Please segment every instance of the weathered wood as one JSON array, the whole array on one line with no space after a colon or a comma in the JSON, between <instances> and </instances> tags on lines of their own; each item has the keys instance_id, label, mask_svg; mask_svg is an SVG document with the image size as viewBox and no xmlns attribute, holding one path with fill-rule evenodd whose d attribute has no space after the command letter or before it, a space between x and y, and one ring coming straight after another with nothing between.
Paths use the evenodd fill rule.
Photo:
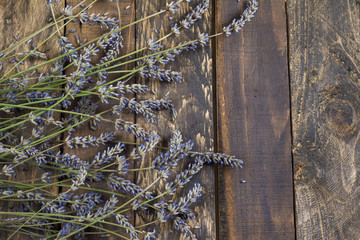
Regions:
<instances>
[{"instance_id":1,"label":"weathered wood","mask_svg":"<svg viewBox=\"0 0 360 240\"><path fill-rule=\"evenodd\" d=\"M76 22L77 23L70 23L67 28L66 35L72 42L76 43L75 36L78 35L80 42L85 40L89 41L98 37L111 30L109 29L104 29L99 26ZM97 1L92 8L86 11L88 15L95 14L95 15L99 14L102 16L106 13L108 13L107 17L119 19L119 13L116 4L108 1ZM128 24L135 19L134 0L128 0L119 2L121 20L121 24L124 25ZM74 135L82 136L91 135L95 135L97 136L106 131L114 132L114 123L103 122L100 127L95 130L92 130L89 125L83 126L77 129ZM127 53L133 51L135 46L134 32L134 28L133 27L122 30L123 42L124 47L121 50L121 54ZM89 148L84 149L80 148L72 150L64 146L65 151L77 155L84 160L92 160L93 158L101 149L97 148ZM112 108L112 104L116 104L116 102L111 102L110 104L100 103L97 112L101 112ZM131 114L125 114L120 118L130 121L134 121L134 116ZM83 1L80 0L68 0L67 3L70 6L74 6ZM104 118L111 119L117 119L114 115L109 113L104 115ZM119 77L112 73L107 79L109 81L113 80ZM133 137L129 136L131 138L122 138L121 141L127 141L134 142ZM101 52L98 56L92 58L93 61L97 63L101 56ZM128 10L126 6L132 6ZM124 68L130 68L127 64ZM73 33L71 33L72 30L77 30ZM114 68L113 70L123 70ZM96 80L95 76L94 80Z\"/></svg>"},{"instance_id":2,"label":"weathered wood","mask_svg":"<svg viewBox=\"0 0 360 240\"><path fill-rule=\"evenodd\" d=\"M0 0L0 28L2 35L0 39L0 51L6 48L12 43L20 41L49 23L49 21L52 17L51 10L46 1L40 0L29 1L25 0ZM57 38L53 37L41 46L38 45L45 40L49 35L55 31L55 27L51 27L32 38L32 42L23 44L15 51L11 54L23 52L30 49L35 46L39 46L39 51L44 52L49 59L56 56L60 53L60 48L56 42ZM21 168L17 168L17 174L11 179L15 181L22 181L36 179L40 177L42 173L39 173L36 168L26 165ZM44 61L36 58L30 58L30 60L25 60L23 65L20 65L20 69L24 70L25 69L38 64ZM1 211L8 211L10 206L13 212L19 205L19 204L12 202L1 201L0 206ZM22 129L18 132L21 136L30 137L32 126L29 125L30 131L26 131L26 128ZM64 5L64 0L62 0L53 6L56 15ZM4 63L1 75L2 76L15 65L9 64ZM13 232L0 231L0 239L7 239ZM39 73L45 73L51 68L48 64L36 70ZM33 239L25 235L17 234L10 239ZM53 188L54 192L57 192L57 188Z\"/></svg>"},{"instance_id":3,"label":"weathered wood","mask_svg":"<svg viewBox=\"0 0 360 240\"><path fill-rule=\"evenodd\" d=\"M287 40L285 6L284 1L259 1L259 9L253 21L246 24L241 33L234 34L228 38L219 37L217 41L216 53L216 86L218 118L218 142L220 151L238 156L244 160L244 170L238 170L227 168L219 168L219 197L220 225L219 239L245 240L254 239L295 239L293 203L292 169L289 94L289 87L287 65ZM216 31L221 31L223 25L231 22L231 17L237 17L244 8L243 4L235 5L233 1L216 1ZM241 182L247 180L246 184Z\"/></svg>"},{"instance_id":4,"label":"weathered wood","mask_svg":"<svg viewBox=\"0 0 360 240\"><path fill-rule=\"evenodd\" d=\"M360 1L312 1L290 0L288 5L290 37L290 67L292 102L293 145L296 210L297 216L297 235L299 239L360 239L360 208L359 147L359 118L360 108L359 90L360 34L359 36L360 18L359 12L360 8Z\"/></svg>"},{"instance_id":5,"label":"weathered wood","mask_svg":"<svg viewBox=\"0 0 360 240\"><path fill-rule=\"evenodd\" d=\"M135 0L123 0L125 1L120 1L118 7L115 0L112 4L110 1L97 1L92 8L86 11L89 15L93 13L96 15L99 14L102 16L106 13L108 13L107 17L118 19L120 20L119 25L124 26L135 20ZM101 27L94 25L92 26L86 23L82 24L78 23L71 23L67 29L66 34L72 42L76 42L75 37L77 34L81 42L87 40L89 41L100 36L111 29L102 29ZM83 160L92 161L97 153L102 153L108 147L115 145L110 143L103 146L88 148L71 149L64 147L64 152L74 154ZM82 126L72 136L88 136L86 135L98 136L102 133L115 131L113 123L106 122L102 122L100 127L95 130L88 125ZM125 29L121 32L124 46L121 50L121 55L135 50L135 27L131 27ZM104 228L114 231L124 236L129 236L124 229L114 226L104 224ZM130 142L136 142L133 136L120 132L119 137L115 140ZM112 108L113 105L118 104L116 101L112 101L108 104L100 103L97 112L101 112ZM102 182L92 184L92 187L112 191L105 181L100 181ZM135 121L135 117L133 114L125 113L119 118L129 121ZM134 68L134 64L129 64L120 68L111 69L115 71ZM74 6L83 1L80 0L68 0L67 5ZM110 113L104 115L104 118L114 120L118 117ZM108 76L107 81L113 80L119 77L115 73ZM99 239L99 235L90 235L85 239ZM125 177L128 179L133 181L134 175L130 173ZM101 53L92 59L97 63L101 56ZM110 239L121 239L118 237L113 235L107 238ZM107 194L104 194L104 199L106 200L111 196ZM125 202L130 199L119 199L119 202ZM115 218L111 218L111 222L116 223ZM129 219L130 223L134 224L134 219ZM76 29L75 33L71 33L72 29Z\"/></svg>"},{"instance_id":6,"label":"weathered wood","mask_svg":"<svg viewBox=\"0 0 360 240\"><path fill-rule=\"evenodd\" d=\"M157 133L163 138L163 142L167 142L175 129L180 130L186 139L192 139L195 144L194 149L201 151L209 150L213 143L212 95L212 63L210 50L208 47L204 49L199 49L194 52L190 52L184 53L176 58L175 63L166 66L167 69L183 72L183 83L169 83L152 80L146 81L155 93L153 96L160 98L169 93L169 98L173 100L175 108L178 112L178 116L174 122L170 121L170 114L165 112L160 113L158 120L158 127L149 124L145 124L145 120L137 117L137 122L149 129L156 129ZM199 239L216 239L215 203L214 188L215 184L214 179L214 171L212 166L206 166L199 175L192 179L192 183L199 182L205 189L203 195L196 204L195 211L198 219L189 223L192 227L197 226L201 227L193 231ZM170 32L170 24L176 22L175 20L169 21L167 15L143 22L137 26L137 49L146 46L149 39L157 39ZM163 42L166 46L170 46L185 40L195 39L198 31L210 33L211 25L210 15L207 13L205 17L198 22L189 30L183 30L179 38L171 37ZM156 1L140 0L136 0L137 12L137 19L151 14L165 8L167 1L163 0ZM168 225L161 225L161 227L156 229L160 239L180 239L180 235L176 232L171 231L173 228ZM178 14L173 15L174 19L180 20L191 10L196 3L192 3L190 8L187 3L182 3L182 7ZM143 174L139 173L137 176L137 183L146 185L154 181L148 173ZM136 224L140 225L149 220L146 216L136 216ZM150 159L147 159L141 163L139 167L145 166L149 166ZM184 169L186 164L182 163L178 170ZM185 193L193 184L188 187L183 190ZM155 33L156 28L160 34ZM153 230L152 226L149 230Z\"/></svg>"}]
</instances>

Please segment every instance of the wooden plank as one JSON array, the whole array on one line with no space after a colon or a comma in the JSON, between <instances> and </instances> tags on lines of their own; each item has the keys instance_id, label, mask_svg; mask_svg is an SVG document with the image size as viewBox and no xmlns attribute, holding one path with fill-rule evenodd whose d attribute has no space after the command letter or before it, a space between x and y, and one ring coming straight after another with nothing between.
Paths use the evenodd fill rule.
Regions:
<instances>
[{"instance_id":1,"label":"wooden plank","mask_svg":"<svg viewBox=\"0 0 360 240\"><path fill-rule=\"evenodd\" d=\"M158 127L147 124L142 118L137 118L137 122L148 129L156 129L157 133L163 138L164 145L169 139L173 130L177 129L181 131L185 139L189 139L193 140L195 144L194 149L200 151L210 150L213 143L212 90L212 63L210 50L208 47L204 49L197 49L196 52L186 52L176 58L174 63L166 66L167 69L183 72L183 83L172 83L168 84L157 80L141 81L149 84L151 89L156 93L152 96L156 98L162 98L168 93L173 102L178 113L176 120L171 123L169 113L160 113L158 120ZM214 180L214 171L212 166L206 166L201 173L192 179L192 183L200 183L205 189L202 197L197 201L195 210L197 219L193 222L189 221L190 226L200 226L200 228L192 230L199 239L216 239ZM162 36L170 32L170 24L176 22L175 20L169 21L167 15L158 18L143 22L137 26L137 49L146 46L149 39L158 39ZM195 39L198 31L205 32L210 32L211 28L211 23L210 16L207 12L206 15L189 30L183 30L179 38L171 38L165 41L165 46L170 46L174 43L179 43L185 40ZM151 14L165 8L167 1L163 0L156 1L140 0L136 0L137 12L137 19ZM176 232L173 232L173 226L167 225L162 225L156 229L159 239L180 239L180 235ZM193 2L190 7L187 3L181 3L181 8L178 14L174 14L173 18L178 20L182 19L198 2ZM145 186L153 181L152 177L147 174L137 174L137 183ZM139 215L136 218L136 224L140 225L149 220L147 216ZM150 166L150 159L143 160L139 167ZM182 163L178 170L185 169L187 163ZM185 192L194 185L190 183L190 185L181 191ZM155 229L151 227L147 230ZM158 30L159 34L154 30Z\"/></svg>"},{"instance_id":2,"label":"wooden plank","mask_svg":"<svg viewBox=\"0 0 360 240\"><path fill-rule=\"evenodd\" d=\"M109 1L98 1L94 3L92 8L86 11L89 16L92 14L103 16L107 13L106 17L118 19L120 20L119 26L124 26L135 20L135 0L122 0L117 7L116 0L112 3ZM82 24L78 23L71 23L67 29L66 34L72 42L76 42L75 36L78 35L80 42L85 40L89 41L98 37L111 30L102 27L88 24L86 23ZM92 161L98 153L102 154L108 147L113 147L115 143L108 143L105 145L97 147L72 149L64 147L64 153L73 154L83 160ZM99 127L94 130L90 125L81 126L72 136L85 136L89 135L94 136L100 136L100 134L107 132L115 132L114 123L102 122L100 127ZM122 54L134 51L135 47L135 27L125 28L121 33L123 38L121 53ZM96 111L101 112L110 109L119 102L115 101L111 101L108 103L100 103ZM121 235L128 237L128 233L124 229L114 226L104 224L103 226L108 230L114 231ZM132 136L121 132L115 140L130 142L135 142L135 138ZM112 191L105 180L100 182L91 184L92 187L109 191ZM125 113L120 116L121 119L134 122L136 117L133 114ZM115 68L110 70L114 71L133 68L135 64L128 64L120 68ZM82 2L82 0L67 0L67 5L74 6ZM111 113L102 116L107 119L114 120L119 117ZM107 77L106 81L111 81L121 76L114 74L112 74ZM85 239L99 239L99 235L88 235ZM124 177L132 181L133 181L134 176L131 172ZM98 63L102 53L97 56L92 58L94 62ZM111 235L106 239L121 239L119 236ZM103 194L103 200L108 200L110 196L109 194ZM109 222L116 223L115 217L105 220ZM119 199L120 204L130 199ZM127 220L132 224L134 224L134 218ZM71 33L72 29L76 29L75 33ZM87 1L85 5L90 3L93 1ZM126 212L125 215L133 215ZM78 190L76 194L80 194Z\"/></svg>"},{"instance_id":3,"label":"wooden plank","mask_svg":"<svg viewBox=\"0 0 360 240\"><path fill-rule=\"evenodd\" d=\"M51 10L46 1L40 0L29 1L25 0L0 0L0 28L2 35L0 43L0 49L2 50L6 48L12 43L20 41L49 23L49 19L52 18ZM41 46L38 45L46 39L49 35L55 31L55 27L51 27L32 38L32 42L23 44L11 54L24 52L35 46L39 46L38 50L46 54L48 58L52 58L58 55L61 49L58 46L56 37L52 38ZM14 181L27 181L41 177L41 173L34 167L26 165L24 167L16 169L17 173L12 179ZM19 205L13 202L0 201L0 211L8 211L10 206L13 212ZM20 69L24 70L32 66L39 64L45 60L31 58L31 60L26 60L23 65L20 65ZM53 5L55 14L58 14L60 10L64 5L64 0L62 0ZM4 61L3 69L0 76L2 76L15 65L11 64L6 64ZM28 125L30 131L24 131L23 129L18 133L27 138L30 136L33 126ZM0 233L0 239L7 239L12 233L1 230ZM49 64L36 70L38 75L40 72L46 73L50 68ZM17 234L10 239L33 239L25 235ZM54 192L57 192L57 188L54 188ZM21 59L21 57L16 58Z\"/></svg>"},{"instance_id":4,"label":"wooden plank","mask_svg":"<svg viewBox=\"0 0 360 240\"><path fill-rule=\"evenodd\" d=\"M359 131L358 116L360 112L359 100L359 87L360 37L359 33L360 21L360 8L359 1L335 1L331 0L315 1L290 0L288 4L290 36L290 66L292 101L293 144L296 211L297 215L297 235L299 239L360 239L360 209L359 146Z\"/></svg>"},{"instance_id":5,"label":"wooden plank","mask_svg":"<svg viewBox=\"0 0 360 240\"><path fill-rule=\"evenodd\" d=\"M288 70L287 69L287 40L285 6L284 1L271 0L269 1L259 1L259 8L252 22L248 22L240 33L234 34L227 38L219 37L217 41L216 58L216 83L218 127L218 143L220 151L237 156L244 159L244 169L239 171L231 168L219 168L219 203L220 225L219 239L287 239L295 239L293 199L291 144ZM216 28L218 32L222 30L222 25L231 23L232 17L237 17L245 9L243 4L235 5L233 1L216 1ZM243 184L244 179L247 183Z\"/></svg>"},{"instance_id":6,"label":"wooden plank","mask_svg":"<svg viewBox=\"0 0 360 240\"><path fill-rule=\"evenodd\" d=\"M86 11L89 16L92 14L103 16L106 14L105 18L112 18L119 19L119 13L120 15L120 25L124 26L135 20L134 0L119 1L119 10L116 4L108 1L96 1L91 8ZM100 24L93 24L81 23L77 22L71 23L67 26L66 35L70 40L71 42L76 43L76 34L80 42L93 40L111 30L104 27L100 27ZM135 47L135 32L134 27L130 27L121 32L123 39L123 48L121 48L121 54L122 54L134 51ZM96 130L92 130L89 126L82 127L77 130L75 135L83 136L90 135L99 135L107 131L114 132L114 123L104 123L100 128L96 128ZM80 148L72 150L66 147L63 148L67 151L77 155L84 160L92 160L95 154L97 154L99 150L98 148L82 149ZM110 109L117 103L111 102L110 104L100 103L97 112L99 112ZM124 114L121 118L128 121L134 121L134 115L130 114ZM110 70L113 71L134 68L133 64L129 64L120 68L114 68ZM74 6L82 2L82 0L67 0L67 5ZM100 52L99 55L92 58L93 63L98 63L98 62L102 56ZM106 81L111 81L119 77L114 74L110 74ZM105 114L107 119L115 119L116 117L111 114ZM134 138L131 137L126 139L121 140L126 141L134 142ZM87 4L92 3L89 0Z\"/></svg>"},{"instance_id":7,"label":"wooden plank","mask_svg":"<svg viewBox=\"0 0 360 240\"><path fill-rule=\"evenodd\" d=\"M74 44L76 41L76 35L78 35L80 42L89 41L98 37L111 30L98 26L78 22L74 23L70 23L67 28L66 35ZM92 14L103 16L107 13L106 17L119 19L119 12L116 4L108 1L98 1L93 4L92 8L86 11L89 16ZM127 0L120 3L119 4L121 19L121 25L127 25L135 19L134 0ZM101 124L101 128L96 128L96 130L92 130L88 124L77 129L75 135L80 136L93 135L97 136L107 131L114 132L114 124L105 122ZM123 47L121 50L121 54L127 53L133 51L135 47L135 35L134 26L123 31L122 30L123 43L122 41ZM75 154L84 160L92 160L93 158L101 149L97 148L86 148L70 149L64 146L65 152ZM110 104L100 103L97 112L101 112L113 108L111 107L117 103L112 101ZM134 121L134 115L130 114L124 114L121 118L128 121ZM74 6L82 2L82 0L67 0L67 5ZM104 115L105 118L110 119L117 119L114 115L109 113ZM119 77L112 73L107 79L108 82ZM98 56L92 58L93 62L97 64L101 56L101 52ZM134 137L128 136L131 138L121 139L124 141L134 142ZM121 68L134 68L133 63L132 65L123 67ZM123 70L121 69L115 68L110 71ZM87 4L91 3L89 0ZM132 6L129 8L126 6Z\"/></svg>"}]
</instances>

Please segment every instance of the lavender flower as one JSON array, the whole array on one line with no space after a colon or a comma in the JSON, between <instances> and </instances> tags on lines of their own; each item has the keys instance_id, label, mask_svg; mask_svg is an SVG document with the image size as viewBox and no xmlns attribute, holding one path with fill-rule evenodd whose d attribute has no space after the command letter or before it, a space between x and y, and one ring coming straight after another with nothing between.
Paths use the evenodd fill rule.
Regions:
<instances>
[{"instance_id":1,"label":"lavender flower","mask_svg":"<svg viewBox=\"0 0 360 240\"><path fill-rule=\"evenodd\" d=\"M85 167L81 167L77 175L76 174L76 179L71 181L73 182L73 183L71 187L71 190L77 190L79 186L83 185L86 179L86 177L88 173L86 168Z\"/></svg>"},{"instance_id":2,"label":"lavender flower","mask_svg":"<svg viewBox=\"0 0 360 240\"><path fill-rule=\"evenodd\" d=\"M113 140L116 135L116 133L112 133L106 132L108 133L100 133L102 134L98 137L92 136L91 135L83 137L75 137L70 139L71 136L69 135L65 140L65 142L66 146L72 149L75 147L78 148L78 146L80 146L84 148L91 146L99 146L100 144L104 145L104 144Z\"/></svg>"},{"instance_id":3,"label":"lavender flower","mask_svg":"<svg viewBox=\"0 0 360 240\"><path fill-rule=\"evenodd\" d=\"M67 17L74 15L73 14L72 10L72 6L68 6L68 5L62 10L62 14Z\"/></svg>"},{"instance_id":4,"label":"lavender flower","mask_svg":"<svg viewBox=\"0 0 360 240\"><path fill-rule=\"evenodd\" d=\"M209 0L202 0L201 3L198 4L184 19L180 21L179 25L187 29L192 25L199 19L201 19L204 13L208 10L209 6Z\"/></svg>"},{"instance_id":5,"label":"lavender flower","mask_svg":"<svg viewBox=\"0 0 360 240\"><path fill-rule=\"evenodd\" d=\"M219 33L211 36L197 31L195 39L171 44L167 42L171 34L180 37L182 29L188 31L205 15L209 8L209 0L201 0L183 17L176 16L183 2L190 4L191 0L167 1L165 7L149 17L165 17L174 22L165 34L163 30L153 29L159 39L147 39L144 47L134 52L126 52L123 31L127 29L108 13L102 14L88 13L84 11L77 13L77 7L67 6L61 11L61 18L54 16L57 26L63 27L64 20L72 19L93 28L102 28L105 34L88 42L75 34L71 37L59 36L60 56L50 60L45 52L39 51L30 37L24 39L24 49L13 51L16 45L12 45L0 55L0 71L4 63L14 66L13 71L2 77L0 93L0 114L4 120L0 122L0 153L3 163L0 173L9 180L2 180L0 189L1 201L22 201L17 204L10 204L7 218L0 221L0 227L6 227L16 233L28 233L40 238L61 239L70 238L85 239L89 233L87 228L92 228L92 233L104 237L119 233L105 229L109 225L116 224L125 230L125 239L156 239L156 232L135 228L126 214L130 209L140 215L152 215L154 222L148 223L151 227L158 223L168 222L187 239L197 239L187 222L196 218L192 208L204 190L198 182L187 192L182 192L193 177L202 170L204 164L219 164L241 168L243 161L225 154L210 152L201 153L193 150L193 143L183 137L179 131L174 131L168 143L155 132L148 129L148 125L125 120L128 113L144 118L150 123L157 124L159 111L170 110L174 118L177 114L172 101L167 95L155 98L151 89L154 82L183 82L183 74L175 69L169 69L168 64L185 51L193 51L208 45L210 37L237 32L254 17L258 7L257 0L250 0L248 6L240 17L235 19ZM36 169L37 175L27 182L18 181L16 175L30 167ZM130 172L139 176L154 177L154 182L145 185L133 181ZM27 69L25 61L34 58L41 61L40 65ZM133 78L144 80L144 84L134 83ZM78 152L85 150L87 155L84 160ZM68 28L69 33L79 33L76 28ZM108 188L99 188L99 183L105 182ZM135 142L129 142L127 135L132 135ZM40 66L46 65L50 67L45 72ZM85 135L82 129L85 125L89 126ZM64 191L58 193L54 190L55 186ZM56 2L47 0L47 5ZM87 7L81 2L80 8ZM129 68L129 63L134 63L133 67ZM117 221L112 224L111 217ZM17 34L13 39L18 40Z\"/></svg>"},{"instance_id":6,"label":"lavender flower","mask_svg":"<svg viewBox=\"0 0 360 240\"><path fill-rule=\"evenodd\" d=\"M12 167L13 165L11 164L9 165L4 165L4 167L2 169L2 174L6 175L7 176L11 177L14 172L15 174L15 172Z\"/></svg>"},{"instance_id":7,"label":"lavender flower","mask_svg":"<svg viewBox=\"0 0 360 240\"><path fill-rule=\"evenodd\" d=\"M144 191L141 187L131 182L130 181L120 177L115 174L111 173L107 180L107 182L109 187L114 190L118 192L119 191L121 191L125 193L129 193L134 196L137 196L138 194L146 199L152 199L153 197L151 193L151 192L140 193Z\"/></svg>"},{"instance_id":8,"label":"lavender flower","mask_svg":"<svg viewBox=\"0 0 360 240\"><path fill-rule=\"evenodd\" d=\"M233 31L237 32L243 28L246 22L252 21L251 20L251 18L253 18L258 8L258 1L256 0L251 0L248 7L245 9L243 13L239 19L233 19L232 23L227 26L223 28L224 34L225 32L226 36L230 36Z\"/></svg>"}]
</instances>

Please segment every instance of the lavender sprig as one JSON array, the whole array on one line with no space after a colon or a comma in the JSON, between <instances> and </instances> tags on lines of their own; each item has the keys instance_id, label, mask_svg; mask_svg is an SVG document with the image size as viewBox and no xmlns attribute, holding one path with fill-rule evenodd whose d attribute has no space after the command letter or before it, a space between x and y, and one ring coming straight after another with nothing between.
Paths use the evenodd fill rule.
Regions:
<instances>
[{"instance_id":1,"label":"lavender sprig","mask_svg":"<svg viewBox=\"0 0 360 240\"><path fill-rule=\"evenodd\" d=\"M167 95L160 98L152 97L147 84L131 83L134 77L171 82L181 82L183 77L181 72L169 69L167 65L183 52L207 46L210 38L237 32L254 17L258 7L257 0L250 0L248 6L240 17L235 19L219 33L212 35L196 31L196 39L176 43L166 48L166 42L172 34L180 38L182 29L189 29L206 14L209 7L209 0L202 0L187 14L170 27L167 34L157 39L149 39L146 46L129 53L125 52L122 33L130 26L167 13L173 15L168 19L174 19L184 1L189 4L190 0L170 1L159 11L136 22L120 27L119 21L108 14L87 14L88 10L96 0L85 7L85 0L73 7L66 6L59 17L52 11L53 19L43 30L55 25L57 30L50 35L55 35L70 22L77 21L95 27L103 28L106 33L89 41L80 41L77 29L69 29L69 34L75 34L75 42L64 36L59 37L60 56L51 59L38 49L48 38L41 44L13 53L21 44L32 45L31 36L22 40L15 36L16 43L0 52L0 64L11 64L12 68L0 78L0 114L4 119L0 124L0 156L1 160L0 201L19 202L19 206L11 206L9 212L0 212L0 215L12 216L5 219L0 218L0 227L11 226L12 233L30 234L34 237L51 239L86 238L90 226L100 235L113 235L124 238L137 239L156 239L156 232L143 231L130 223L126 212L131 210L137 213L154 213L155 222L146 223L143 227L161 222L172 222L175 229L182 233L185 238L196 238L187 221L196 218L191 206L202 196L203 188L198 184L185 194L181 191L206 164L218 164L242 168L243 161L232 156L211 152L201 153L193 150L193 143L185 140L179 131L174 131L167 148L158 146L161 138L155 133L132 121L125 120L124 115L130 112L143 117L152 124L156 124L158 111L169 110L176 114L174 105ZM133 172L155 175L154 181L146 186L133 182L128 175ZM27 167L36 167L38 176L20 183L13 177ZM93 131L101 130L100 124L106 124L112 129L107 132L79 134L79 129L87 123ZM76 152L82 148L96 149L91 162L81 158ZM40 58L41 64L27 68L23 64L30 57ZM150 164L138 169L133 167L137 162L152 156ZM126 236L107 229L108 225L120 227L125 230ZM95 182L107 182L108 189L100 189ZM48 72L42 74L40 67L53 64ZM128 134L136 138L136 142L123 141ZM54 187L65 189L59 194L53 192ZM72 154L63 152L63 148L74 149ZM179 169L180 162L185 162L185 169ZM46 1L53 10L54 1ZM129 69L130 63L136 63L135 67ZM115 217L116 223L110 221L111 216ZM99 105L106 109L100 112ZM98 60L100 52L104 53Z\"/></svg>"}]
</instances>

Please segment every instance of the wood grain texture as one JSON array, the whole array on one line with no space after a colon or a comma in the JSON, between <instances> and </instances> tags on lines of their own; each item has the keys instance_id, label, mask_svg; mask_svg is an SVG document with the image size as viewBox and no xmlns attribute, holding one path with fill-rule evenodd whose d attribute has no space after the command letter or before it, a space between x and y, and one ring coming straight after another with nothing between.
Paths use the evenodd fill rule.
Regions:
<instances>
[{"instance_id":1,"label":"wood grain texture","mask_svg":"<svg viewBox=\"0 0 360 240\"><path fill-rule=\"evenodd\" d=\"M50 7L42 0L34 0L30 1L24 0L0 0L0 31L2 35L0 38L0 49L2 50L8 47L11 43L15 43L17 41L15 35L20 41L49 23L49 19L52 18ZM58 55L59 55L60 49L56 43L57 39L55 36L41 46L38 45L47 38L56 29L53 27L45 30L32 38L32 42L21 45L14 53L19 53L31 49L35 46L39 46L38 50L45 53L49 59ZM38 178L42 175L35 168L28 165L24 165L12 180L19 181L29 180ZM29 60L24 61L24 64L19 66L22 70L41 63L43 60L30 57ZM18 204L12 202L0 201L0 211L8 211L10 207L17 208ZM28 126L31 131L26 131L27 127L25 127L19 131L20 136L30 137L32 126ZM53 6L55 13L58 13L64 5L64 1L62 0ZM15 65L4 63L3 69L0 73L2 76ZM11 234L12 232L0 231L0 239L7 239ZM45 73L51 68L48 64L36 70L39 73ZM17 234L11 239L21 239L23 240L31 238L21 234ZM57 192L57 188L53 188L54 192ZM54 114L54 116L60 116L55 114Z\"/></svg>"},{"instance_id":2,"label":"wood grain texture","mask_svg":"<svg viewBox=\"0 0 360 240\"><path fill-rule=\"evenodd\" d=\"M212 67L211 52L208 46L204 49L198 49L194 52L186 52L176 58L174 63L165 67L172 70L183 72L183 83L169 83L152 80L148 82L155 93L155 97L160 98L169 93L169 98L173 100L175 108L178 112L178 116L174 122L170 121L170 114L165 112L160 114L158 120L158 127L146 124L146 129L155 129L162 138L165 144L169 139L173 130L180 130L183 134L184 138L193 140L195 144L194 149L200 151L210 150L213 143L212 83ZM198 239L216 239L215 196L214 189L215 183L213 166L206 166L199 174L192 179L192 183L200 183L205 189L201 198L197 201L195 210L197 219L193 222L189 221L190 226L201 226L193 231L197 235ZM170 32L170 24L176 21L168 21L167 15L159 18L154 19L142 23L137 26L137 48L145 46L150 38L158 38ZM195 39L197 31L206 32L210 32L211 28L210 14L208 13L189 30L183 30L179 38L171 38L165 41L165 45L169 46L186 40ZM168 1L162 0L156 1L136 0L137 11L136 15L138 19L156 12L160 9L164 9ZM160 239L180 239L179 234L171 231L172 228L168 225L162 225L157 230ZM174 15L174 19L182 19L198 2L196 1L190 5L183 3L180 12ZM137 177L137 182L147 185L153 181L150 175L140 174ZM136 216L137 226L150 219L143 216ZM149 160L141 162L140 166L149 166ZM190 183L182 192L188 191L193 185ZM145 124L144 120L137 118L138 124ZM186 165L183 162L178 170L184 169ZM159 32L159 34L154 33L156 28Z\"/></svg>"},{"instance_id":3,"label":"wood grain texture","mask_svg":"<svg viewBox=\"0 0 360 240\"><path fill-rule=\"evenodd\" d=\"M360 1L310 1L290 0L288 5L290 38L290 67L292 103L293 143L296 210L297 216L297 233L298 239L360 239L360 187L359 128L360 100L359 95L360 63L360 36L359 32L360 22Z\"/></svg>"},{"instance_id":4,"label":"wood grain texture","mask_svg":"<svg viewBox=\"0 0 360 240\"><path fill-rule=\"evenodd\" d=\"M81 42L85 40L89 41L98 37L111 30L110 29L106 29L95 24L91 25L84 23L82 24L78 22L74 23L70 23L67 28L66 35L70 40L72 42L76 42L75 37L77 34ZM92 8L86 11L88 15L94 14L102 16L107 13L107 17L119 19L119 15L117 5L108 1L97 1ZM72 135L81 136L91 135L98 136L105 131L114 132L114 124L110 122L102 122L100 128L92 129L89 124L88 124L77 129L75 134ZM121 19L121 24L126 25L135 19L134 0L126 0L119 3ZM127 53L133 51L135 47L135 32L133 27L122 30L123 43L124 47L121 50L121 54ZM105 150L108 146L101 148L85 148L71 149L64 147L65 151L77 155L84 160L92 160L95 155L100 151ZM113 105L118 104L115 100L109 104L103 103L99 103L98 113L112 108ZM135 121L134 115L126 113L119 118L129 121ZM134 142L134 138L125 134L121 134L121 140L124 141ZM74 6L78 4L83 0L68 0L67 5ZM115 120L117 118L111 113L106 113L103 118ZM115 74L110 74L106 81L110 81L120 77ZM99 55L92 58L93 63L98 63L102 53L99 53ZM133 65L129 66L127 64L124 68L128 69L133 67ZM122 69L115 68L111 70L124 70ZM127 6L132 6L128 9L126 9ZM71 33L72 30L77 30L73 33ZM95 101L99 101L99 99L95 99Z\"/></svg>"},{"instance_id":5,"label":"wood grain texture","mask_svg":"<svg viewBox=\"0 0 360 240\"><path fill-rule=\"evenodd\" d=\"M93 14L102 16L107 13L107 17L118 19L120 20L120 25L123 26L133 22L135 18L135 0L123 0L119 2L119 9L115 2L105 1L98 0L93 6L92 8L86 11L89 16ZM98 37L111 30L110 29L102 28L98 25L90 25L86 23L83 24L77 23L71 23L67 28L66 35L72 42L76 42L75 37L77 34L81 42L85 40L89 41ZM98 153L102 154L108 147L113 147L116 143L108 143L98 147L71 149L64 147L64 152L78 156L81 160L92 161ZM104 122L103 120L100 127L94 129L88 124L77 129L73 136L88 136L86 135L99 136L102 132L115 132L114 124L110 122ZM121 33L123 38L123 47L121 50L121 55L135 50L135 28L132 27L124 29ZM136 117L130 113L126 112L120 116L116 116L111 113L104 114L104 118L112 120L119 118L134 122ZM111 101L108 103L100 103L96 111L99 113L111 109L114 105L118 104L118 101ZM120 132L115 140L118 141L135 142L135 138L131 135ZM122 228L105 224L104 227L108 230L114 231L121 235L129 237L127 232ZM105 180L100 182L91 184L92 187L109 191L112 191ZM67 0L67 5L74 6L82 2L82 0ZM126 69L131 69L135 66L132 64L128 64L120 68L113 68L114 71ZM108 75L107 81L111 81L121 76L115 74ZM87 235L85 239L99 239L99 235ZM102 55L101 51L98 56L91 58L96 64ZM133 181L134 176L131 172L124 177L132 181ZM111 235L105 239L121 239L119 236ZM124 198L119 199L119 204L124 203L130 199ZM108 200L110 196L109 194L103 194L103 199ZM106 220L116 224L115 217ZM129 222L134 225L134 219L130 218ZM134 215L125 211L124 215ZM76 29L75 33L71 33L72 29ZM93 1L86 1L87 5ZM134 96L125 96L130 98ZM79 194L80 190L76 192ZM124 153L128 154L125 150ZM64 191L68 189L63 189Z\"/></svg>"},{"instance_id":6,"label":"wood grain texture","mask_svg":"<svg viewBox=\"0 0 360 240\"><path fill-rule=\"evenodd\" d=\"M295 238L293 207L293 196L290 117L288 72L287 67L287 39L285 5L283 1L271 0L267 1L259 1L259 9L253 21L245 25L244 30L227 38L223 37L218 38L216 49L216 84L218 125L218 142L220 151L237 156L244 159L244 170L238 170L227 168L219 168L219 197L220 225L219 239L239 240L260 239L282 239L286 240ZM242 3L237 5L232 1L216 1L216 31L221 31L224 24L229 24L233 17L237 17L245 7ZM242 184L242 180L247 180L246 184Z\"/></svg>"}]
</instances>

